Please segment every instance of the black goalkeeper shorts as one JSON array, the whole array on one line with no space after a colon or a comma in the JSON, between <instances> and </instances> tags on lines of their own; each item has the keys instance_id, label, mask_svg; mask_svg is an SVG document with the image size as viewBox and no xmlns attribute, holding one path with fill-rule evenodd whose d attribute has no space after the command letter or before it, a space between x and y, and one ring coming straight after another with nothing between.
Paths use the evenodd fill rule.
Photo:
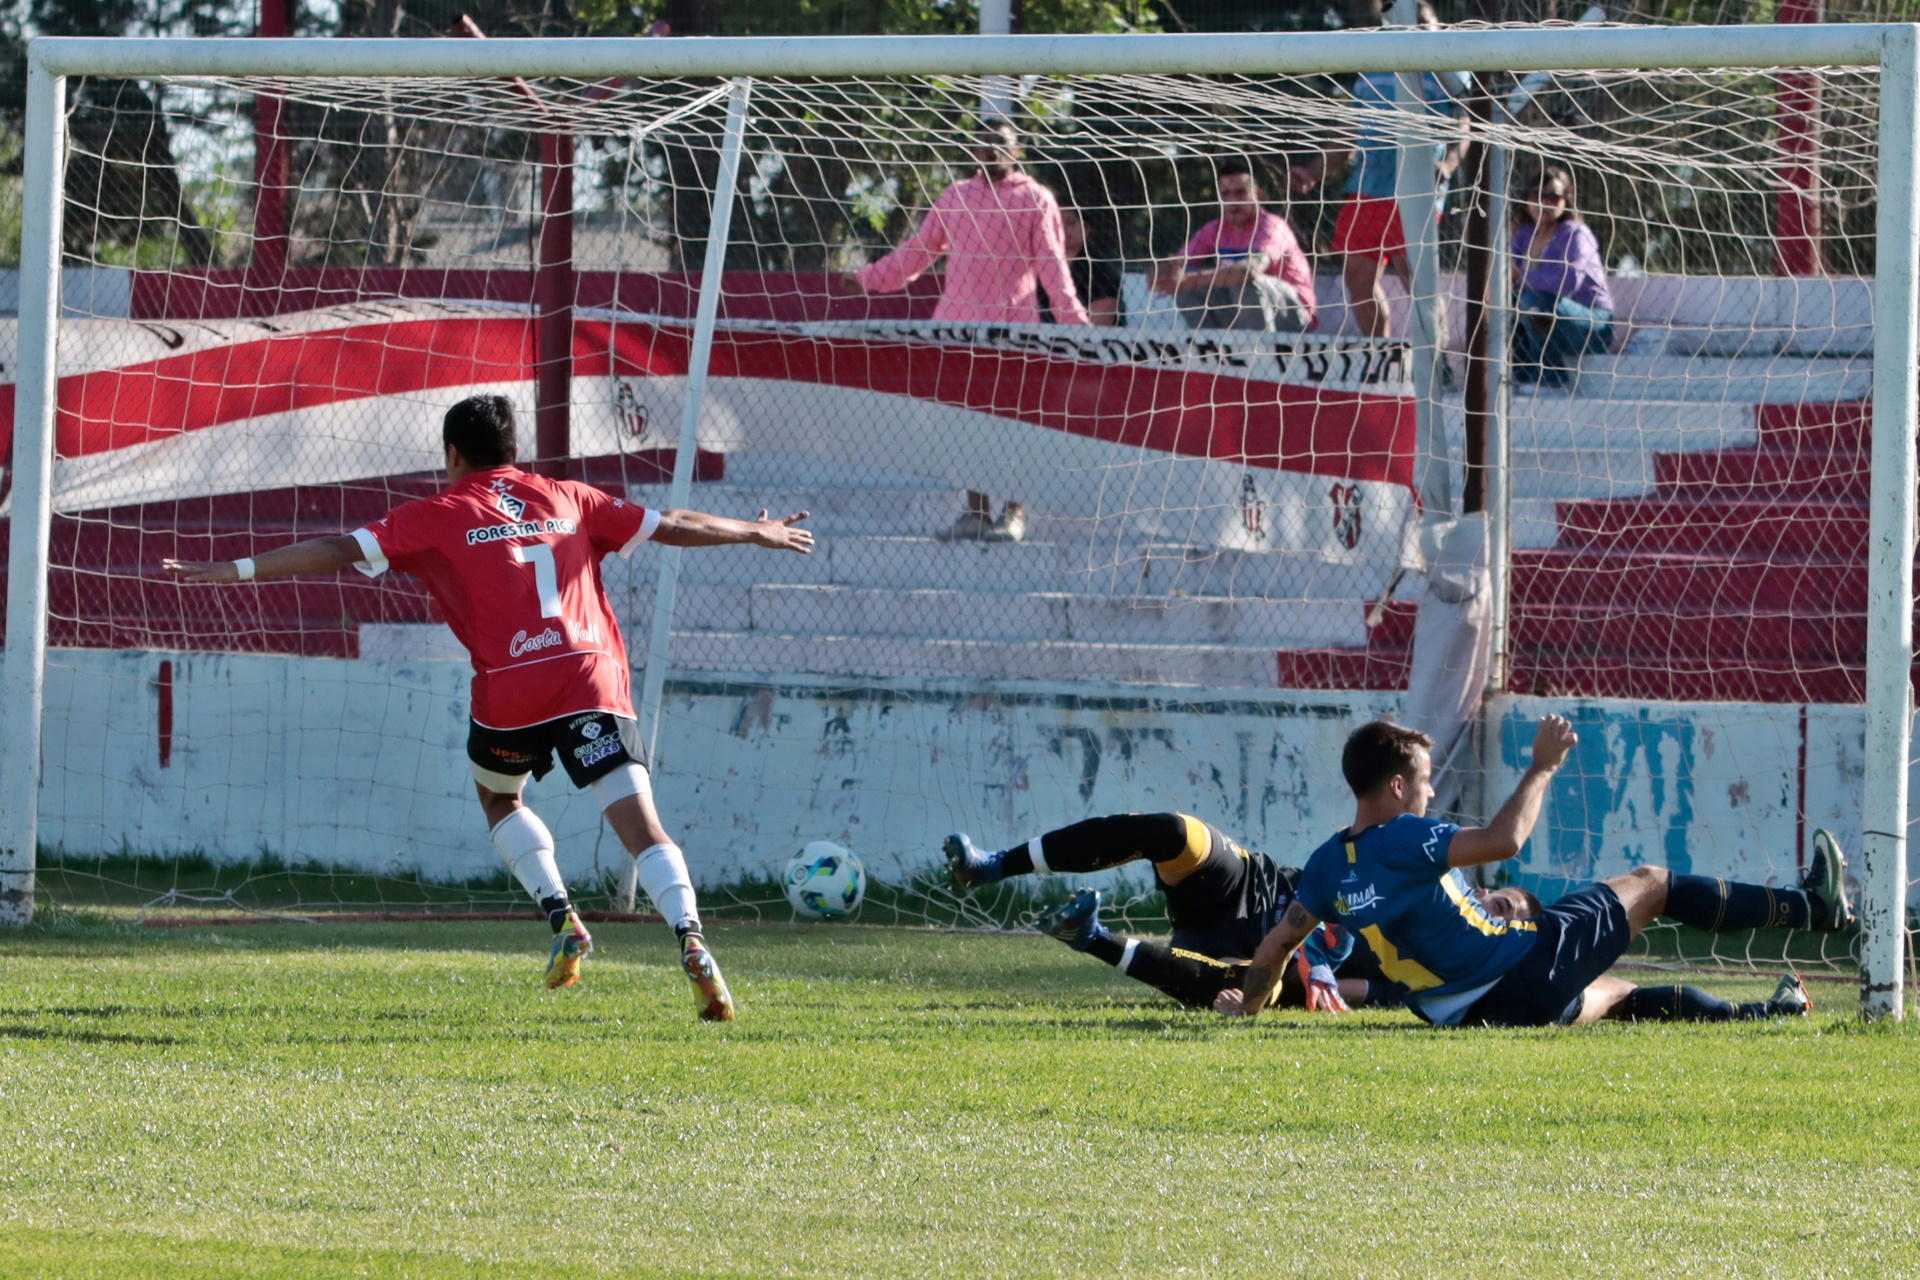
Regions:
<instances>
[{"instance_id":1,"label":"black goalkeeper shorts","mask_svg":"<svg viewBox=\"0 0 1920 1280\"><path fill-rule=\"evenodd\" d=\"M500 730L469 722L468 756L476 768L505 776L531 774L536 781L552 770L554 753L558 751L560 762L576 788L585 788L625 764L648 765L635 719L601 711L574 714L524 728Z\"/></svg>"}]
</instances>

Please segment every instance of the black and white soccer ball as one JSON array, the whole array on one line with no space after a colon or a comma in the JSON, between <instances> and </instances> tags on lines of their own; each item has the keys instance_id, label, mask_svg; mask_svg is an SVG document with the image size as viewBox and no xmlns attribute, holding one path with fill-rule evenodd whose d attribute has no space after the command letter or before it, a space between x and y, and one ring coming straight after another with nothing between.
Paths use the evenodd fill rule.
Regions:
<instances>
[{"instance_id":1,"label":"black and white soccer ball","mask_svg":"<svg viewBox=\"0 0 1920 1280\"><path fill-rule=\"evenodd\" d=\"M785 893L797 916L811 920L835 920L852 916L863 902L867 876L859 859L845 847L834 842L822 840L808 843L789 860L784 879Z\"/></svg>"}]
</instances>

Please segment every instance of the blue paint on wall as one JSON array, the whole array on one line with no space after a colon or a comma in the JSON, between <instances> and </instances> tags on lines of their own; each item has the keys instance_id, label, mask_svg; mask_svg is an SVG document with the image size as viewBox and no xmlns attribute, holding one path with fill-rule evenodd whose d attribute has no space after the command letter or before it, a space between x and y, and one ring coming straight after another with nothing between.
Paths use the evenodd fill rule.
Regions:
<instances>
[{"instance_id":1,"label":"blue paint on wall","mask_svg":"<svg viewBox=\"0 0 1920 1280\"><path fill-rule=\"evenodd\" d=\"M1593 880L1603 853L1622 854L1630 866L1653 859L1683 874L1694 867L1687 839L1694 816L1695 725L1683 718L1655 716L1649 707L1615 704L1617 711L1595 704L1576 704L1566 711L1580 740L1552 782L1540 825L1516 861L1517 880L1530 886ZM1502 763L1517 773L1529 762L1536 720L1510 709L1499 726ZM1608 819L1630 807L1635 809L1628 830L1658 827L1661 847L1656 859L1648 858L1644 846L1604 849ZM1652 813L1639 813L1628 795L1640 778L1645 780Z\"/></svg>"}]
</instances>

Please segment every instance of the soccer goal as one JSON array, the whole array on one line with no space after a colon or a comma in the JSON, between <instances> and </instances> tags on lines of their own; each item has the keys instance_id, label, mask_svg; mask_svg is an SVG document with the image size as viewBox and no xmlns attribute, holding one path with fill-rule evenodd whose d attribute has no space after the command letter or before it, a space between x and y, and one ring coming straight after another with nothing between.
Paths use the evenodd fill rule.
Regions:
<instances>
[{"instance_id":1,"label":"soccer goal","mask_svg":"<svg viewBox=\"0 0 1920 1280\"><path fill-rule=\"evenodd\" d=\"M1795 968L1860 985L1865 1013L1900 1013L1907 931L1916 406L1915 26L1403 28L1321 35L639 40L36 40L31 47L11 450L0 494L10 542L0 764L0 913L24 923L38 901L152 920L524 912L488 843L465 763L468 665L425 593L399 574L195 588L166 577L162 559L240 560L296 539L347 532L442 484L441 414L470 394L507 395L520 415L521 464L660 509L811 511L815 555L647 547L604 562L661 804L716 915L787 922L786 859L815 839L851 848L872 875L860 922L1016 928L1066 886L1044 877L958 896L938 863L948 831L997 848L1100 812L1190 811L1292 865L1352 815L1337 760L1352 727L1388 715L1434 735L1441 806L1468 822L1490 814L1524 768L1530 723L1552 709L1582 734L1528 850L1499 874L1542 895L1647 862L1768 884L1793 881L1821 827L1848 851L1860 936L1649 934L1640 963ZM589 905L634 910L625 853L558 772L532 791ZM1108 887L1136 928L1163 918L1151 876L1124 867Z\"/></svg>"}]
</instances>

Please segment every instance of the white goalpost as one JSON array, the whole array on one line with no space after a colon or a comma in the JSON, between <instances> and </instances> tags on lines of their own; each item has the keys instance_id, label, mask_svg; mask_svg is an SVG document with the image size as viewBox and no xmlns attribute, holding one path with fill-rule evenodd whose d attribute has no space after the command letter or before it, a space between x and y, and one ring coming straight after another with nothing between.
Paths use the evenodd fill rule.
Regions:
<instances>
[{"instance_id":1,"label":"white goalpost","mask_svg":"<svg viewBox=\"0 0 1920 1280\"><path fill-rule=\"evenodd\" d=\"M534 386L540 461L664 508L812 493L826 522L816 563L780 579L722 554L665 549L607 573L637 666L640 729L655 757L698 777L689 847L755 844L728 872L752 885L801 812L896 859L902 919L989 924L921 876L899 845L921 826L1001 824L1006 844L1100 805L1201 791L1269 841L1325 820L1329 798L1298 778L1356 717L1397 711L1417 579L1441 591L1442 564L1419 530L1481 516L1492 644L1478 733L1484 789L1518 768L1510 739L1540 699L1587 700L1601 744L1556 796L1567 834L1532 869L1544 883L1677 854L1793 874L1784 840L1858 821L1861 1013L1903 1017L1908 940L1916 458L1920 419L1920 25L1684 28L1577 26L1269 35L413 40L34 40L29 47L25 168L0 720L0 923L31 921L41 849L110 851L109 785L133 787L156 844L221 860L206 834L229 805L249 833L310 831L326 805L274 796L274 768L367 769L369 869L454 810L405 799L430 766L390 744L448 729L449 654L427 607L352 584L321 600L286 589L211 620L141 584L156 535L221 558L255 538L345 528L418 491L432 458L402 442L453 389ZM1319 327L1209 328L1154 275L1201 228L1223 160L1254 157L1267 194L1373 129L1390 138L1411 278L1387 288L1400 338L1358 331L1353 299L1323 298ZM988 115L986 101L1015 107L1037 171L1114 262L1110 329L1039 320L946 319L929 281L878 284L873 265L917 227ZM301 264L266 278L244 231L152 214L154 187L123 201L78 85L151 81L179 94L278 96L298 110L307 218L275 229ZM1837 210L1869 337L1840 355L1838 301L1819 318L1722 261L1753 248L1694 201L1763 210L1787 106L1753 100L1750 80L1811 70L1833 87ZM1526 261L1509 257L1510 183L1562 161L1583 173L1623 291L1614 351L1595 350L1571 393L1516 403L1510 358ZM1422 107L1425 74L1549 76L1564 104L1482 119ZM1031 508L1024 546L961 545L926 528L982 493ZM204 641L234 661L205 669L191 714L222 746L175 767L175 660ZM341 742L250 748L266 715L340 719ZM168 163L211 192L240 144L203 141ZM74 263L132 280L118 312L62 288ZM107 742L129 707L158 717L153 769ZM1645 709L1609 718L1605 698L1729 706L1647 731ZM1440 191L1424 156L1456 142L1485 163ZM1344 88L1355 72L1389 76L1389 110L1372 116ZM1306 240L1330 262L1338 195L1329 182ZM199 393L260 402L216 414L223 437L190 420ZM339 665L317 691L260 657ZM1865 610L1815 598L1858 568ZM1781 784L1730 782L1709 823L1705 790L1745 767ZM313 410L300 386L324 366L340 394ZM1858 777L1821 753L1850 744L1864 702ZM65 721L103 721L48 746L49 699ZM1674 266L1656 288L1625 267L1660 253ZM1481 310L1472 335L1445 319L1464 290ZM566 288L564 328L543 332L546 289ZM1864 536L1842 549L1816 525L1856 519ZM265 647L219 646L220 630L273 632ZM48 773L62 775L58 828L41 814ZM1459 359L1481 403L1441 385ZM416 407L418 422L376 421L385 401ZM333 413L323 450L300 414ZM578 844L598 815L555 821ZM1678 248L1662 219L1699 224ZM415 372L384 381L384 352Z\"/></svg>"}]
</instances>

